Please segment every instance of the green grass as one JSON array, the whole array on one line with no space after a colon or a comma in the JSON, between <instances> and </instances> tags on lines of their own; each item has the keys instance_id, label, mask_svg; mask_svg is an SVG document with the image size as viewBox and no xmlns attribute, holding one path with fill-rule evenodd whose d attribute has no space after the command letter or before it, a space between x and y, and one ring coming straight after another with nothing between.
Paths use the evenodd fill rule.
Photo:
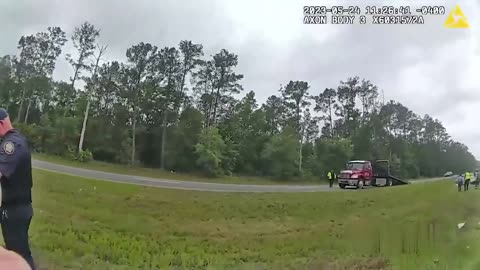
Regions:
<instances>
[{"instance_id":1,"label":"green grass","mask_svg":"<svg viewBox=\"0 0 480 270\"><path fill-rule=\"evenodd\" d=\"M159 169L140 167L109 163L96 161L85 163L70 160L60 157L36 153L32 155L34 159L51 162L63 165L114 173L139 176L165 179L191 181L205 182L220 183L241 184L272 185L285 184L285 185L294 184L312 185L315 184L325 184L328 182L318 179L305 179L294 181L282 181L261 177L248 177L226 176L215 178L209 178L198 175L187 174L183 173L174 173Z\"/></svg>"},{"instance_id":2,"label":"green grass","mask_svg":"<svg viewBox=\"0 0 480 270\"><path fill-rule=\"evenodd\" d=\"M458 193L452 182L442 182L347 192L289 194L250 194L216 193L169 190L91 180L34 170L34 202L35 214L31 230L32 248L37 259L49 269L251 269L371 270L390 269L396 270L435 269L469 270L479 269L480 228L476 225L480 220L480 190ZM458 230L455 224L467 220L466 230Z\"/></svg>"}]
</instances>

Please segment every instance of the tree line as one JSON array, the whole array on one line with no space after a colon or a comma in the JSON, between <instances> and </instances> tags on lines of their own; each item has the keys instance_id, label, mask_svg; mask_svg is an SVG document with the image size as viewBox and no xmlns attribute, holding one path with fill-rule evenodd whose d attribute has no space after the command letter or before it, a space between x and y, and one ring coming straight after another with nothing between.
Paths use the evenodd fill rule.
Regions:
<instances>
[{"instance_id":1,"label":"tree line","mask_svg":"<svg viewBox=\"0 0 480 270\"><path fill-rule=\"evenodd\" d=\"M213 176L231 174L265 176L286 179L321 177L330 169L340 171L349 159L390 159L393 172L402 177L438 176L448 171L462 172L474 168L478 163L466 146L451 139L441 122L427 115L420 116L395 100L384 102L376 85L370 81L356 76L347 78L334 88L313 89L308 82L286 80L275 95L270 96L263 105L258 103L253 91L246 93L243 98L236 98L244 90L242 86L243 75L236 70L239 60L237 55L224 48L212 56L205 56L202 45L186 40L180 41L177 47L158 47L153 44L141 42L126 49L126 62L103 60L108 47L97 42L101 31L87 21L76 28L69 36L59 27L49 27L46 31L23 36L18 40L18 54L3 56L0 60L0 105L8 109L18 128L26 134L35 151L66 156L82 161L95 160L152 167L182 172L200 172ZM72 68L70 81L55 81L52 76L58 57L65 57ZM72 43L76 53L62 56L62 50L67 42Z\"/></svg>"}]
</instances>

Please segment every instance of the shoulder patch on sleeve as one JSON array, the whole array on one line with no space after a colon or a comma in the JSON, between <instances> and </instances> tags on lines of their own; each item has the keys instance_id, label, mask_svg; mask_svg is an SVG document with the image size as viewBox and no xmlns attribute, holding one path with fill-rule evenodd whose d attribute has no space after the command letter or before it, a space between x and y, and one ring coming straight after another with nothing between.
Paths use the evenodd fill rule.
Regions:
<instances>
[{"instance_id":1,"label":"shoulder patch on sleeve","mask_svg":"<svg viewBox=\"0 0 480 270\"><path fill-rule=\"evenodd\" d=\"M11 141L7 141L3 143L2 147L4 151L4 153L10 155L14 153L15 151L15 146L13 142Z\"/></svg>"}]
</instances>

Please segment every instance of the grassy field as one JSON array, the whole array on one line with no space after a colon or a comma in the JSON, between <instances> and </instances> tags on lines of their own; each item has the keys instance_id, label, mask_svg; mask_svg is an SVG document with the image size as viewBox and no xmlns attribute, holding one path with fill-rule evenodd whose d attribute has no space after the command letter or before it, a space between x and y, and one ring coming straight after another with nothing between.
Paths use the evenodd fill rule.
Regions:
<instances>
[{"instance_id":1,"label":"grassy field","mask_svg":"<svg viewBox=\"0 0 480 270\"><path fill-rule=\"evenodd\" d=\"M220 183L243 184L270 185L287 184L302 184L306 185L321 184L327 183L326 180L314 179L305 180L305 179L294 181L282 181L261 177L246 177L226 176L215 178L209 178L198 175L194 175L182 173L173 173L164 170L140 167L134 167L126 165L116 164L95 161L93 162L85 163L69 160L61 157L35 153L37 154L33 154L33 158L40 160L51 162L63 165L95 170L113 173L117 173L127 175L133 175L147 177L166 179L192 181L209 182Z\"/></svg>"},{"instance_id":2,"label":"grassy field","mask_svg":"<svg viewBox=\"0 0 480 270\"><path fill-rule=\"evenodd\" d=\"M442 182L347 192L288 194L233 194L167 190L83 179L34 170L34 199L35 215L31 230L33 251L37 259L48 269L273 269L347 270L422 269L462 270L479 269L480 233L480 190L458 193L452 182ZM464 230L457 230L456 223L468 221Z\"/></svg>"}]
</instances>

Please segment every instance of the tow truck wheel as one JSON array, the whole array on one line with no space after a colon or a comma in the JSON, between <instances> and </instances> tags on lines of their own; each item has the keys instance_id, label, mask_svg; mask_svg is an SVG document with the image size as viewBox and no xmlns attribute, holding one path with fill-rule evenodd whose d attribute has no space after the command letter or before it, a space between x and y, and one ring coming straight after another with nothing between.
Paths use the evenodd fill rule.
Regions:
<instances>
[{"instance_id":1,"label":"tow truck wheel","mask_svg":"<svg viewBox=\"0 0 480 270\"><path fill-rule=\"evenodd\" d=\"M339 186L341 189L345 189L346 185L347 184L339 184Z\"/></svg>"},{"instance_id":2,"label":"tow truck wheel","mask_svg":"<svg viewBox=\"0 0 480 270\"><path fill-rule=\"evenodd\" d=\"M357 189L363 189L364 185L364 179L363 181L362 179L358 181L357 185Z\"/></svg>"}]
</instances>

